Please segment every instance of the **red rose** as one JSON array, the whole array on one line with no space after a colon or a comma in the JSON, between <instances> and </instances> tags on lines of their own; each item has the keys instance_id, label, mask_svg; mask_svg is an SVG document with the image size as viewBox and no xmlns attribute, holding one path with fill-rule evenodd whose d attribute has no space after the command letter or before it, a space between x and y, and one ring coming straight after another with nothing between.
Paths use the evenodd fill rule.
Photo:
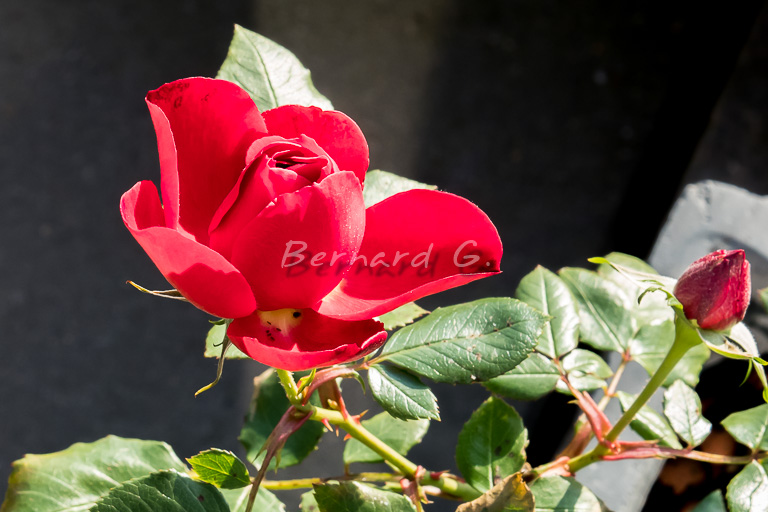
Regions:
<instances>
[{"instance_id":1,"label":"red rose","mask_svg":"<svg viewBox=\"0 0 768 512\"><path fill-rule=\"evenodd\" d=\"M719 250L705 256L691 264L679 279L674 289L674 295L682 304L687 318L696 320L699 326L704 329L721 330L728 329L743 319L750 301L751 289L750 266L743 250Z\"/></svg>"},{"instance_id":2,"label":"red rose","mask_svg":"<svg viewBox=\"0 0 768 512\"><path fill-rule=\"evenodd\" d=\"M373 318L420 297L497 273L503 248L493 224L475 205L455 195L429 190L411 190L393 196L365 210L361 188L368 165L368 146L358 126L343 113L291 105L260 113L247 93L231 82L192 77L168 84L148 94L146 99L157 135L161 169L162 204L152 181L140 182L122 196L121 211L125 224L169 282L193 304L214 316L233 319L227 334L235 345L254 359L279 369L300 370L350 361L378 348L387 337L382 325Z\"/></svg>"}]
</instances>

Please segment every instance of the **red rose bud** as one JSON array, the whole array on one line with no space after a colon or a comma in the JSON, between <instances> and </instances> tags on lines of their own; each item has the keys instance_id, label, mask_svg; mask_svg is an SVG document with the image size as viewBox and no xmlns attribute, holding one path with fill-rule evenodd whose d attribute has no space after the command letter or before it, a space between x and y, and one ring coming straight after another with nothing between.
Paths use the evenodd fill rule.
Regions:
<instances>
[{"instance_id":1,"label":"red rose bud","mask_svg":"<svg viewBox=\"0 0 768 512\"><path fill-rule=\"evenodd\" d=\"M679 279L674 289L674 295L682 304L687 318L696 320L701 328L716 330L726 330L742 320L750 301L751 289L750 266L742 249L729 251L719 250L707 255L691 264Z\"/></svg>"}]
</instances>

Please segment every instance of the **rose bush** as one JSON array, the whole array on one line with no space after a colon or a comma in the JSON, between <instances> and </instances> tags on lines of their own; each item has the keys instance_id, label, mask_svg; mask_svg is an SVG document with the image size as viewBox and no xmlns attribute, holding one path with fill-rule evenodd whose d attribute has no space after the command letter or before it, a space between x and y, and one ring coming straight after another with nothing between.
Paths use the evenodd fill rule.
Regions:
<instances>
[{"instance_id":1,"label":"rose bush","mask_svg":"<svg viewBox=\"0 0 768 512\"><path fill-rule=\"evenodd\" d=\"M464 198L434 190L413 190L396 194L366 209L361 192L368 164L368 147L362 132L350 118L339 112L289 104L261 113L246 92L231 82L205 78L190 78L167 84L148 94L146 99L157 136L161 171L161 199L152 181L141 181L122 196L121 211L124 223L167 280L195 306L213 315L233 320L228 327L228 336L239 349L257 361L282 369L300 370L350 361L374 350L386 340L386 334L376 317L413 300L499 272L502 245L494 226L482 211Z\"/></svg>"}]
</instances>

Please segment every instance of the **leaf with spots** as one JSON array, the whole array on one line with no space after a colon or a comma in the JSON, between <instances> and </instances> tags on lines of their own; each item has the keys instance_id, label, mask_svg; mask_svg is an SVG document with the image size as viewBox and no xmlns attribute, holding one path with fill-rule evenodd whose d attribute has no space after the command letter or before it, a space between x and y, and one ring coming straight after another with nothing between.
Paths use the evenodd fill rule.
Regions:
<instances>
[{"instance_id":1,"label":"leaf with spots","mask_svg":"<svg viewBox=\"0 0 768 512\"><path fill-rule=\"evenodd\" d=\"M440 420L436 398L428 386L422 383L419 378L397 367L382 364L371 366L368 371L368 379L373 397L389 414L396 418L405 420L422 418Z\"/></svg>"},{"instance_id":2,"label":"leaf with spots","mask_svg":"<svg viewBox=\"0 0 768 512\"><path fill-rule=\"evenodd\" d=\"M352 481L348 482L332 483L314 486L314 495L319 508L320 512L415 512L415 508L409 499L397 493L375 488L358 482Z\"/></svg>"}]
</instances>

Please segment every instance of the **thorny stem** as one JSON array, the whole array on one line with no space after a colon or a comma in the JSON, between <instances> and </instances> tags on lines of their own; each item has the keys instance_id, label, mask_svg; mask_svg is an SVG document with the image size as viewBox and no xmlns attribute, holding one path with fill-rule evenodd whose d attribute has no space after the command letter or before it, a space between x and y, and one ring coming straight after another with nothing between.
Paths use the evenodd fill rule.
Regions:
<instances>
[{"instance_id":1,"label":"thorny stem","mask_svg":"<svg viewBox=\"0 0 768 512\"><path fill-rule=\"evenodd\" d=\"M261 487L272 490L290 490L306 488L311 488L315 485L319 485L331 480L336 481L342 481L349 480L367 482L390 482L394 484L399 488L399 481L403 476L392 473L379 473L365 472L355 474L325 478L311 478L271 481L266 479L262 482Z\"/></svg>"},{"instance_id":2,"label":"thorny stem","mask_svg":"<svg viewBox=\"0 0 768 512\"><path fill-rule=\"evenodd\" d=\"M301 399L299 395L299 391L297 385L291 372L286 370L276 369L276 372L289 400L292 405L301 405Z\"/></svg>"}]
</instances>

